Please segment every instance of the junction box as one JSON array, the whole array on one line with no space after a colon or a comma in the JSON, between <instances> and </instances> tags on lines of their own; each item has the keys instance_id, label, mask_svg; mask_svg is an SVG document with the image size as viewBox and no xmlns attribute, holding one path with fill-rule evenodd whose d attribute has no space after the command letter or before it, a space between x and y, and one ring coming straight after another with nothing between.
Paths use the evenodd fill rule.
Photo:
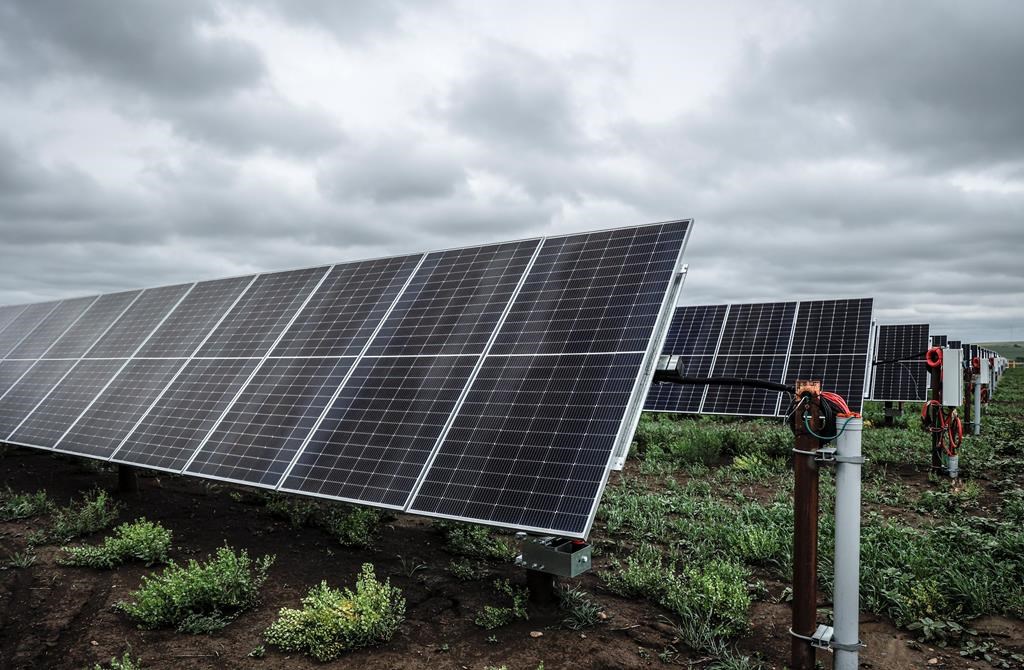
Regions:
<instances>
[{"instance_id":1,"label":"junction box","mask_svg":"<svg viewBox=\"0 0 1024 670\"><path fill-rule=\"evenodd\" d=\"M592 548L586 541L549 536L530 536L523 534L519 538L521 542L521 554L516 560L517 564L527 569L562 577L576 577L591 568Z\"/></svg>"},{"instance_id":2,"label":"junction box","mask_svg":"<svg viewBox=\"0 0 1024 670\"><path fill-rule=\"evenodd\" d=\"M959 348L947 348L943 350L942 367L942 405L949 407L960 407L963 403L963 391L964 387L963 374L963 351Z\"/></svg>"}]
</instances>

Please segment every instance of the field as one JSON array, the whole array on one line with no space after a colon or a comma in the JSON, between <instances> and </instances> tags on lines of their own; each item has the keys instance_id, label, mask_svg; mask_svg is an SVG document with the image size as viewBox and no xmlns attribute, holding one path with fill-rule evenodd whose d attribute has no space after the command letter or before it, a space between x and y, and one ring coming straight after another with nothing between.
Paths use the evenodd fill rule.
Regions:
<instances>
[{"instance_id":1,"label":"field","mask_svg":"<svg viewBox=\"0 0 1024 670\"><path fill-rule=\"evenodd\" d=\"M537 670L538 668L784 668L788 654L792 471L789 430L775 422L645 416L625 472L615 474L606 492L592 536L596 566L562 594L561 605L524 608L524 574L510 563L512 536L403 516L386 516L184 477L144 475L140 495L115 498L116 472L92 462L25 449L7 449L0 458L0 668L312 668L321 667ZM965 478L955 487L929 474L929 438L917 426L914 406L908 406L896 428L869 427L865 434L864 529L862 534L863 667L892 668L1024 668L1024 370L1010 370L984 420L984 436L967 439L960 460ZM311 589L325 579L333 587L353 588L364 564L372 564L376 577L355 594L321 592L311 601L325 618L306 618L305 638L287 637L283 623L267 635L281 608L298 608ZM827 621L830 607L832 472L823 471L820 620ZM306 650L337 659L324 664L282 641L308 642L313 630L341 620L339 648L313 641ZM221 561L183 570L138 594L144 575L158 575L172 559L179 567L220 553ZM881 423L880 407L868 407L867 420Z\"/></svg>"},{"instance_id":2,"label":"field","mask_svg":"<svg viewBox=\"0 0 1024 670\"><path fill-rule=\"evenodd\" d=\"M1019 360L1024 362L1024 342L1018 341L1013 341L1009 342L1000 342L984 343L979 345L992 350L1012 361Z\"/></svg>"}]
</instances>

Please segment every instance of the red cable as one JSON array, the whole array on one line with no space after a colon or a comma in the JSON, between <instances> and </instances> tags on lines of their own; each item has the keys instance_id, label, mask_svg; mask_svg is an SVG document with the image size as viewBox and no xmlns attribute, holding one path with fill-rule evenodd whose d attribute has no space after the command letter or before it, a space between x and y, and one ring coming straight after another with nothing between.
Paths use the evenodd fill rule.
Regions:
<instances>
[{"instance_id":1,"label":"red cable","mask_svg":"<svg viewBox=\"0 0 1024 670\"><path fill-rule=\"evenodd\" d=\"M934 347L929 349L925 356L926 364L930 367L937 367L941 366L943 357L943 350L939 347Z\"/></svg>"}]
</instances>

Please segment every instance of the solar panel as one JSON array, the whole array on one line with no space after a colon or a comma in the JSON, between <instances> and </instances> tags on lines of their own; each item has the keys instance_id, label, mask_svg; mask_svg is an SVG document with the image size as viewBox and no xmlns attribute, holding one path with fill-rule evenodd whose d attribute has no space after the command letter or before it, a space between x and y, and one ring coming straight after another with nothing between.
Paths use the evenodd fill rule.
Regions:
<instances>
[{"instance_id":1,"label":"solar panel","mask_svg":"<svg viewBox=\"0 0 1024 670\"><path fill-rule=\"evenodd\" d=\"M785 378L790 383L798 379L815 379L822 381L822 388L840 394L853 412L858 412L862 409L871 330L873 301L869 298L857 299L810 301L801 302L795 326L789 362Z\"/></svg>"},{"instance_id":2,"label":"solar panel","mask_svg":"<svg viewBox=\"0 0 1024 670\"><path fill-rule=\"evenodd\" d=\"M259 359L195 359L186 364L110 459L118 462L177 472L181 470L259 362Z\"/></svg>"},{"instance_id":3,"label":"solar panel","mask_svg":"<svg viewBox=\"0 0 1024 670\"><path fill-rule=\"evenodd\" d=\"M6 438L8 442L52 449L60 438L124 364L122 360L82 360L58 383L13 433Z\"/></svg>"},{"instance_id":4,"label":"solar panel","mask_svg":"<svg viewBox=\"0 0 1024 670\"><path fill-rule=\"evenodd\" d=\"M136 359L129 361L77 420L67 433L55 446L56 450L104 459L108 458L138 422L186 361L185 359Z\"/></svg>"},{"instance_id":5,"label":"solar panel","mask_svg":"<svg viewBox=\"0 0 1024 670\"><path fill-rule=\"evenodd\" d=\"M290 358L268 359L250 381L186 469L190 473L223 480L274 487L322 413L354 361L355 357L341 358Z\"/></svg>"},{"instance_id":6,"label":"solar panel","mask_svg":"<svg viewBox=\"0 0 1024 670\"><path fill-rule=\"evenodd\" d=\"M282 485L281 489L338 499L398 508L404 506L478 359L472 356L439 357L364 357L357 366Z\"/></svg>"},{"instance_id":7,"label":"solar panel","mask_svg":"<svg viewBox=\"0 0 1024 670\"><path fill-rule=\"evenodd\" d=\"M129 356L139 347L190 289L192 284L178 285L147 289L133 303L84 355L88 358L115 358Z\"/></svg>"},{"instance_id":8,"label":"solar panel","mask_svg":"<svg viewBox=\"0 0 1024 670\"><path fill-rule=\"evenodd\" d=\"M923 357L928 347L928 324L904 324L902 325L882 325L878 327L873 381L872 398L879 401L923 401L927 399L929 380L929 373ZM877 363L877 361L893 361L885 363Z\"/></svg>"},{"instance_id":9,"label":"solar panel","mask_svg":"<svg viewBox=\"0 0 1024 670\"><path fill-rule=\"evenodd\" d=\"M11 386L0 400L0 435L6 436L11 433L75 363L73 360L41 360L32 365L17 382Z\"/></svg>"},{"instance_id":10,"label":"solar panel","mask_svg":"<svg viewBox=\"0 0 1024 670\"><path fill-rule=\"evenodd\" d=\"M142 292L137 290L100 296L85 312L44 354L44 358L76 358L82 356L96 341L132 303Z\"/></svg>"},{"instance_id":11,"label":"solar panel","mask_svg":"<svg viewBox=\"0 0 1024 670\"><path fill-rule=\"evenodd\" d=\"M96 299L96 295L62 301L58 306L9 353L8 358L37 358L44 354L81 316Z\"/></svg>"},{"instance_id":12,"label":"solar panel","mask_svg":"<svg viewBox=\"0 0 1024 670\"><path fill-rule=\"evenodd\" d=\"M727 305L682 306L676 309L662 353L682 356L686 376L709 377L728 308ZM645 410L691 413L699 412L707 385L653 384L647 397Z\"/></svg>"},{"instance_id":13,"label":"solar panel","mask_svg":"<svg viewBox=\"0 0 1024 670\"><path fill-rule=\"evenodd\" d=\"M152 334L136 355L140 357L162 357L171 358L191 355L218 322L224 317L225 313L253 281L256 276L246 276L198 283Z\"/></svg>"},{"instance_id":14,"label":"solar panel","mask_svg":"<svg viewBox=\"0 0 1024 670\"><path fill-rule=\"evenodd\" d=\"M949 348L956 349L961 348L962 344L961 341L955 340L947 340L947 347Z\"/></svg>"},{"instance_id":15,"label":"solar panel","mask_svg":"<svg viewBox=\"0 0 1024 670\"><path fill-rule=\"evenodd\" d=\"M480 354L491 337L499 318L505 310L539 243L535 240L438 252L429 254L367 350L367 355L409 355Z\"/></svg>"},{"instance_id":16,"label":"solar panel","mask_svg":"<svg viewBox=\"0 0 1024 670\"><path fill-rule=\"evenodd\" d=\"M785 378L786 361L797 306L795 302L731 305L722 335L711 376L716 377L748 377L782 383ZM756 416L773 416L778 413L779 393L740 386L711 385L708 390L700 412L714 414L732 414Z\"/></svg>"},{"instance_id":17,"label":"solar panel","mask_svg":"<svg viewBox=\"0 0 1024 670\"><path fill-rule=\"evenodd\" d=\"M358 355L364 348L367 342L421 260L422 254L336 265L274 348L271 355L284 357L351 356Z\"/></svg>"},{"instance_id":18,"label":"solar panel","mask_svg":"<svg viewBox=\"0 0 1024 670\"><path fill-rule=\"evenodd\" d=\"M937 347L942 347L946 346L947 342L947 335L931 335L931 345Z\"/></svg>"},{"instance_id":19,"label":"solar panel","mask_svg":"<svg viewBox=\"0 0 1024 670\"><path fill-rule=\"evenodd\" d=\"M419 491L418 513L586 536L614 454L627 447L640 412L644 389L681 282L680 263L689 222L671 223L491 245L84 298L14 309L0 308L0 347L42 360L0 360L0 434L10 434L16 443L142 466L408 510ZM469 475L446 466L454 457L474 465ZM476 482L503 481L501 488L465 485L467 476ZM477 444L480 431L493 432L494 442ZM442 501L437 490L454 492Z\"/></svg>"},{"instance_id":20,"label":"solar panel","mask_svg":"<svg viewBox=\"0 0 1024 670\"><path fill-rule=\"evenodd\" d=\"M259 276L208 338L196 355L202 357L262 357L272 345L313 289L330 268L328 266Z\"/></svg>"},{"instance_id":21,"label":"solar panel","mask_svg":"<svg viewBox=\"0 0 1024 670\"><path fill-rule=\"evenodd\" d=\"M450 431L441 440L408 509L424 514L580 536L587 535L614 454L630 439L643 403L647 380L638 380L646 365L653 368L658 341L653 338L679 287L679 264L688 229L687 221L660 225L546 239L527 277L453 420ZM454 488L456 474L461 482L467 475L481 482L503 481L502 488ZM497 443L523 454L523 459L492 458ZM531 500L519 520L514 520L507 506L512 501ZM457 473L446 465L459 458L473 474ZM495 444L475 441L478 428L494 436ZM507 374L500 392L494 392L495 376ZM485 397L497 404L487 408L474 400ZM446 490L443 506L436 492ZM574 480L561 479L568 472Z\"/></svg>"},{"instance_id":22,"label":"solar panel","mask_svg":"<svg viewBox=\"0 0 1024 670\"><path fill-rule=\"evenodd\" d=\"M8 359L11 351L31 332L59 305L60 301L41 303L28 305L0 334L0 356Z\"/></svg>"}]
</instances>

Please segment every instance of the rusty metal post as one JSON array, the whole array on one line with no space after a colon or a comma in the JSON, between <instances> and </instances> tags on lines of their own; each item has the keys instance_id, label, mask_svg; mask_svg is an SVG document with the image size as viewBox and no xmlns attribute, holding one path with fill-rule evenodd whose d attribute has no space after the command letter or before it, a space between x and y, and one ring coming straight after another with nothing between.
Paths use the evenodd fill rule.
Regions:
<instances>
[{"instance_id":1,"label":"rusty metal post","mask_svg":"<svg viewBox=\"0 0 1024 670\"><path fill-rule=\"evenodd\" d=\"M817 562L819 495L819 475L815 455L820 445L819 440L808 431L804 417L808 417L811 428L816 432L823 431L818 383L797 381L797 399L805 398L804 404L793 416L795 437L794 478L794 558L793 568L792 641L791 665L794 670L813 670L815 665L815 650L810 641L817 627Z\"/></svg>"},{"instance_id":2,"label":"rusty metal post","mask_svg":"<svg viewBox=\"0 0 1024 670\"><path fill-rule=\"evenodd\" d=\"M883 425L886 427L893 427L895 424L894 419L895 411L893 402L888 401L884 403L884 420Z\"/></svg>"},{"instance_id":3,"label":"rusty metal post","mask_svg":"<svg viewBox=\"0 0 1024 670\"><path fill-rule=\"evenodd\" d=\"M550 605L556 601L556 593L557 583L555 575L537 570L527 569L526 572L529 595L530 602L536 605Z\"/></svg>"},{"instance_id":4,"label":"rusty metal post","mask_svg":"<svg viewBox=\"0 0 1024 670\"><path fill-rule=\"evenodd\" d=\"M137 469L131 466L120 464L118 467L118 493L126 495L133 495L138 494L139 490L137 473Z\"/></svg>"},{"instance_id":5,"label":"rusty metal post","mask_svg":"<svg viewBox=\"0 0 1024 670\"><path fill-rule=\"evenodd\" d=\"M930 375L932 394L932 399L941 404L942 400L942 370L941 366L935 366L930 369ZM939 445L940 435L937 433L932 433L932 442L931 465L932 471L937 472L943 469Z\"/></svg>"}]
</instances>

